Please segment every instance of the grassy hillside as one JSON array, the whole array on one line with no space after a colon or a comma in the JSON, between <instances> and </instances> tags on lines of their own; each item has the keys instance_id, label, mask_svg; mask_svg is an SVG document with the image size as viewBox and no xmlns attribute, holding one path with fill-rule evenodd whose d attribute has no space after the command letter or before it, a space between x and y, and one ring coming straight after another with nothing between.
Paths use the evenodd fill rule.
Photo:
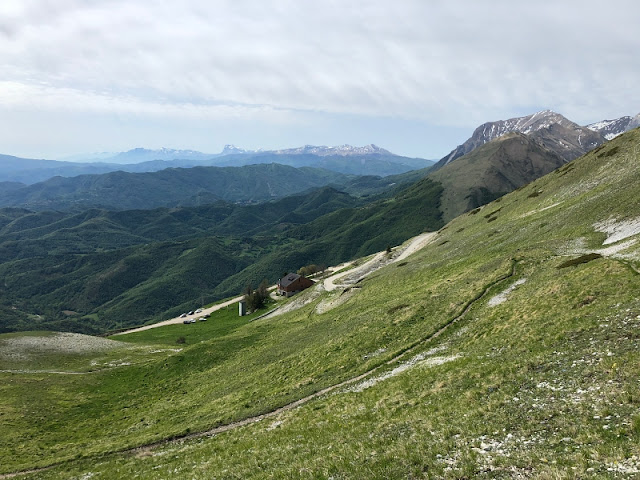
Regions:
<instances>
[{"instance_id":1,"label":"grassy hillside","mask_svg":"<svg viewBox=\"0 0 640 480\"><path fill-rule=\"evenodd\" d=\"M465 212L487 203L560 167L566 162L559 156L525 135L518 133L511 133L492 141L453 161L428 176L434 180L443 184L444 192L441 203L444 219L448 221Z\"/></svg>"},{"instance_id":2,"label":"grassy hillside","mask_svg":"<svg viewBox=\"0 0 640 480\"><path fill-rule=\"evenodd\" d=\"M124 343L100 344L89 350L58 339L36 344L51 345L45 352L21 333L1 336L0 453L2 472L52 465L51 469L30 473L23 478L565 478L635 478L640 472L640 388L639 384L640 270L640 131L635 130L509 195L451 221L421 252L376 271L353 288L326 293L317 288L302 294L310 303L288 313L247 323L224 311L204 324L179 325L116 338ZM265 417L176 442L161 442L274 411ZM282 411L275 410L298 399L305 400ZM337 385L316 398L305 397Z\"/></svg>"}]
</instances>

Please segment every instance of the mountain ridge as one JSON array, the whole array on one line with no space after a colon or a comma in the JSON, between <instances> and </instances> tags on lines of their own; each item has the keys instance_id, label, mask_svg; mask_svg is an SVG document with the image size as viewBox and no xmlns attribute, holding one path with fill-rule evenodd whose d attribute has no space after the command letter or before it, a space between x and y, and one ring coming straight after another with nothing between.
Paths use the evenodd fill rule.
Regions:
<instances>
[{"instance_id":1,"label":"mountain ridge","mask_svg":"<svg viewBox=\"0 0 640 480\"><path fill-rule=\"evenodd\" d=\"M102 174L120 170L132 173L154 172L169 168L187 168L209 166L240 166L262 163L279 163L297 167L309 166L328 169L340 173L363 175L378 175L383 176L403 173L415 169L423 168L436 163L430 160L400 156L374 145L359 147L344 145L337 147L311 146L269 151L265 150L251 151L227 144L220 154L208 154L192 150L178 150L166 148L158 150L150 150L141 147L109 156L100 153L100 161L85 163L75 161L39 160L0 155L0 181L15 181L28 184L37 183L56 176L72 177L84 174Z\"/></svg>"},{"instance_id":2,"label":"mountain ridge","mask_svg":"<svg viewBox=\"0 0 640 480\"><path fill-rule=\"evenodd\" d=\"M548 173L565 164L564 159L529 136L519 132L510 132L497 137L438 169L432 173L428 173L428 177L443 184L444 190L443 198L441 202L444 220L448 222L459 215L487 203Z\"/></svg>"},{"instance_id":3,"label":"mountain ridge","mask_svg":"<svg viewBox=\"0 0 640 480\"><path fill-rule=\"evenodd\" d=\"M0 190L0 207L23 207L39 210L53 209L108 208L117 210L130 209L149 209L158 207L199 205L222 200L229 202L251 203L262 202L301 192L311 188L346 183L351 177L331 171L308 167L297 168L276 164L260 164L238 167L207 167L173 168L152 172L134 173L118 171L95 175L82 175L74 177L54 177L43 182L21 187L11 184Z\"/></svg>"},{"instance_id":4,"label":"mountain ridge","mask_svg":"<svg viewBox=\"0 0 640 480\"><path fill-rule=\"evenodd\" d=\"M449 163L498 137L511 132L517 132L529 135L560 156L567 161L573 160L605 142L606 138L598 132L586 127L582 127L563 116L550 110L544 110L530 115L503 120L487 122L476 128L470 138L454 149L434 166L434 170L441 168Z\"/></svg>"}]
</instances>

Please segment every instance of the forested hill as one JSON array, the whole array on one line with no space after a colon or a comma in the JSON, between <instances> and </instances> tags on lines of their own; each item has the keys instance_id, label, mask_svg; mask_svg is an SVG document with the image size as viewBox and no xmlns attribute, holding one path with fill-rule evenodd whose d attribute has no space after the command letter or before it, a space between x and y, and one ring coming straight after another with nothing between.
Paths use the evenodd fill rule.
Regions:
<instances>
[{"instance_id":1,"label":"forested hill","mask_svg":"<svg viewBox=\"0 0 640 480\"><path fill-rule=\"evenodd\" d=\"M0 207L17 206L35 210L78 210L95 207L116 210L205 205L220 200L237 203L257 203L284 197L310 189L331 184L339 185L347 182L354 177L326 170L308 167L298 168L277 164L262 164L237 167L211 167L171 168L155 172L133 173L119 171L97 175L82 175L75 177L55 177L39 183L19 188L15 184L0 185Z\"/></svg>"},{"instance_id":2,"label":"forested hill","mask_svg":"<svg viewBox=\"0 0 640 480\"><path fill-rule=\"evenodd\" d=\"M394 197L367 203L331 188L255 206L241 206L221 203L200 207L115 212L93 209L78 214L55 212L33 212L22 209L0 209L0 275L6 280L0 287L4 315L0 328L3 332L19 329L55 329L95 333L164 318L190 306L195 299L212 300L240 292L247 283L257 284L264 278L274 282L283 271L291 271L310 263L338 263L358 255L368 254L424 231L438 229L443 223L438 209L441 187L426 179Z\"/></svg>"}]
</instances>

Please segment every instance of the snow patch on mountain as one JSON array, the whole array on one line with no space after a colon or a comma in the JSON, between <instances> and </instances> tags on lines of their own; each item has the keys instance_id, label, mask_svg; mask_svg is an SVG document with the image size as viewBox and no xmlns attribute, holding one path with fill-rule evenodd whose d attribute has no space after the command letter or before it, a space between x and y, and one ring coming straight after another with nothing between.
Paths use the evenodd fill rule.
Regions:
<instances>
[{"instance_id":1,"label":"snow patch on mountain","mask_svg":"<svg viewBox=\"0 0 640 480\"><path fill-rule=\"evenodd\" d=\"M601 133L608 141L628 131L640 126L640 114L635 115L634 117L628 116L624 116L617 119L609 120L604 120L587 125L587 129Z\"/></svg>"},{"instance_id":2,"label":"snow patch on mountain","mask_svg":"<svg viewBox=\"0 0 640 480\"><path fill-rule=\"evenodd\" d=\"M366 145L361 147L356 147L346 144L332 147L322 146L306 145L301 147L288 149L275 150L269 153L294 155L299 154L310 154L318 156L344 156L365 155L374 154L393 155L392 153L373 144Z\"/></svg>"},{"instance_id":3,"label":"snow patch on mountain","mask_svg":"<svg viewBox=\"0 0 640 480\"><path fill-rule=\"evenodd\" d=\"M604 139L595 135L590 131L559 114L550 110L543 110L530 115L504 120L485 123L479 126L465 143L459 146L438 162L438 168L443 166L483 145L507 134L516 132L526 135L533 135L543 145L553 150L568 161L599 145ZM561 140L568 140L562 137L563 135L574 136L576 145L572 146ZM563 153L557 150L568 150L568 154ZM577 154L573 154L569 151L578 150ZM551 148L554 143L557 148Z\"/></svg>"}]
</instances>

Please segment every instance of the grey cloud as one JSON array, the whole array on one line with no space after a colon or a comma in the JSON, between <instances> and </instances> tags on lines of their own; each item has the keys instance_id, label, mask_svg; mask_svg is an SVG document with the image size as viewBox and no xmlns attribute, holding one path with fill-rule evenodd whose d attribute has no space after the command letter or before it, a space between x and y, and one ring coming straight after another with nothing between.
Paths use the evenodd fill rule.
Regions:
<instances>
[{"instance_id":1,"label":"grey cloud","mask_svg":"<svg viewBox=\"0 0 640 480\"><path fill-rule=\"evenodd\" d=\"M237 0L168 2L156 0L102 1L70 0L43 1L27 0L0 6L0 30L10 41L0 43L0 79L37 90L44 107L84 110L109 108L156 111L202 110L218 116L222 110L209 107L227 105L226 114L252 111L300 111L394 117L469 127L490 119L504 118L530 108L554 108L582 123L640 110L640 95L636 88L640 70L636 59L640 44L637 28L640 5L627 0L610 0L604 8L601 2L577 0L525 2L477 0L426 1L422 0L286 1ZM615 24L605 21L603 8L616 17ZM14 95L12 102L19 103L21 97Z\"/></svg>"}]
</instances>

